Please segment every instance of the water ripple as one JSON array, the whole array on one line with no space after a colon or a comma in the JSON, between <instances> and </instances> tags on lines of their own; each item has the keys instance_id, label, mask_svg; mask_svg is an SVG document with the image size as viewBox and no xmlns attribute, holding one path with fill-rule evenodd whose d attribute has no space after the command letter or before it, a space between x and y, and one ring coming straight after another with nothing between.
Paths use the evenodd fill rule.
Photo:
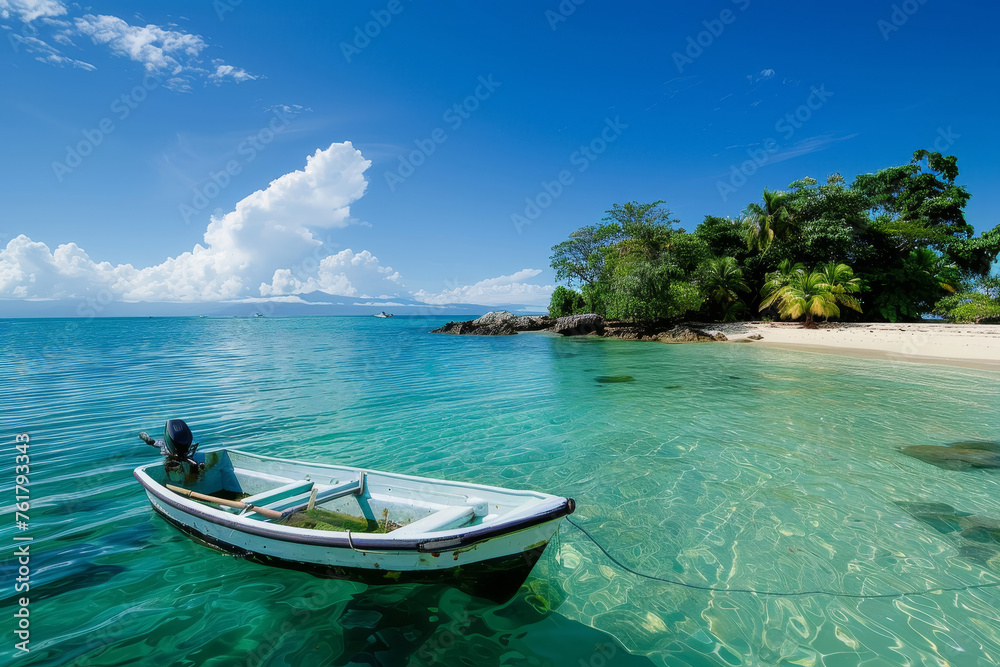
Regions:
<instances>
[{"instance_id":1,"label":"water ripple","mask_svg":"<svg viewBox=\"0 0 1000 667\"><path fill-rule=\"evenodd\" d=\"M21 663L114 665L153 659L188 665L269 664L612 664L729 665L994 664L1000 660L1000 590L981 588L899 598L783 597L734 593L733 589L791 592L815 590L854 595L969 587L1000 581L1000 549L988 530L940 532L934 520L907 507L949 507L987 526L1000 523L1000 475L990 471L949 472L903 455L903 446L1000 439L994 420L1000 406L1000 377L971 370L789 352L746 346L666 346L532 334L494 339L427 335L441 320L400 318L269 319L0 320L0 415L5 443L21 430L31 433L32 653ZM698 590L638 576L616 565L582 533L566 523L516 598L500 607L437 587L372 588L256 566L203 548L155 518L130 472L154 454L135 437L139 430L156 431L171 417L185 418L205 447L240 445L257 452L552 492L577 498L579 522L627 569L712 590ZM0 491L12 499L14 459L0 459ZM626 378L633 382L596 383L593 378ZM9 545L14 528L0 528Z\"/></svg>"}]
</instances>

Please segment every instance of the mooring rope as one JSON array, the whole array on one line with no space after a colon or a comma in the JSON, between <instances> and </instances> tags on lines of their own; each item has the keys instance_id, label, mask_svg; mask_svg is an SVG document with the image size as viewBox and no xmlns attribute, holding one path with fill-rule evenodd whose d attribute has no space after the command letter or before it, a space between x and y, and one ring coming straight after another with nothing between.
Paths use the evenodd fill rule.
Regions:
<instances>
[{"instance_id":1,"label":"mooring rope","mask_svg":"<svg viewBox=\"0 0 1000 667\"><path fill-rule=\"evenodd\" d=\"M623 563L612 554L588 531L569 517L565 517L567 521L579 530L595 545L603 552L605 556L621 569L634 575L647 579L698 590L722 593L732 593L786 597L816 595L823 595L843 598L862 599L897 598L925 595L935 593L958 592L989 588L1000 587L1000 582L963 586L934 588L916 591L878 594L857 594L829 591L820 589L804 591L772 591L743 588L723 588L712 586L694 584L640 572Z\"/></svg>"}]
</instances>

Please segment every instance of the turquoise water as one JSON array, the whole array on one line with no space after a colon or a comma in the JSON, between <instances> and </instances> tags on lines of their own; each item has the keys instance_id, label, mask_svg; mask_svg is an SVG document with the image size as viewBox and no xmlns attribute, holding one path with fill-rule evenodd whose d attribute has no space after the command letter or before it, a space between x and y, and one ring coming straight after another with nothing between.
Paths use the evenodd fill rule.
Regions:
<instances>
[{"instance_id":1,"label":"turquoise water","mask_svg":"<svg viewBox=\"0 0 1000 667\"><path fill-rule=\"evenodd\" d=\"M16 664L378 665L993 665L1000 658L1000 472L987 470L948 471L900 454L901 446L1000 440L1000 375L960 368L864 360L739 345L663 345L530 334L506 338L435 336L425 333L445 320L392 318L33 320L0 322L0 486L3 490L4 610L15 610L13 535L31 535L30 652ZM239 445L259 453L551 492L577 499L575 521L607 549L607 554L567 522L514 600L500 606L437 586L365 587L242 562L198 545L155 517L131 471L152 458L135 434L156 431L171 417L185 418L204 448ZM30 432L30 529L14 529L14 437ZM981 530L960 530L942 516L948 507L978 519ZM14 619L4 612L2 659L14 659Z\"/></svg>"}]
</instances>

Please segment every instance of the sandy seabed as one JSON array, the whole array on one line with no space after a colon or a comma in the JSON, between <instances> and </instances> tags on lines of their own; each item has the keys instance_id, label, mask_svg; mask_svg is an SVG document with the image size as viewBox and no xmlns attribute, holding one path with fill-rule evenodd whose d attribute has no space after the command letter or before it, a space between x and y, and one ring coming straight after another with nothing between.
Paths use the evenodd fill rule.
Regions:
<instances>
[{"instance_id":1,"label":"sandy seabed","mask_svg":"<svg viewBox=\"0 0 1000 667\"><path fill-rule=\"evenodd\" d=\"M768 322L742 322L711 325L710 329L723 332L732 342L756 335L762 336L753 344L760 345L863 357L952 365L1000 372L1000 325L965 325L930 322L897 324L885 323L824 323L817 329L804 329L800 323Z\"/></svg>"}]
</instances>

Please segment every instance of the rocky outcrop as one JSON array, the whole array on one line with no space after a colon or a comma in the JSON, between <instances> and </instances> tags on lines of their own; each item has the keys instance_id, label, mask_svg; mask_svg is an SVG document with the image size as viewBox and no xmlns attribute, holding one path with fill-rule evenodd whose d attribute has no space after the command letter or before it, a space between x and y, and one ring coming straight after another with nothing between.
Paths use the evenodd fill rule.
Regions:
<instances>
[{"instance_id":1,"label":"rocky outcrop","mask_svg":"<svg viewBox=\"0 0 1000 667\"><path fill-rule=\"evenodd\" d=\"M459 335L487 335L491 336L514 335L520 331L548 331L567 336L577 336L596 335L631 340L658 341L672 343L728 341L727 337L719 331L703 329L697 324L678 325L668 329L669 323L659 322L640 324L616 321L606 322L602 316L595 314L581 314L562 317L556 319L544 316L517 316L507 311L493 311L473 320L449 323L431 333Z\"/></svg>"},{"instance_id":2,"label":"rocky outcrop","mask_svg":"<svg viewBox=\"0 0 1000 667\"><path fill-rule=\"evenodd\" d=\"M555 320L551 318L542 316L517 316L507 311L495 311L486 314L474 320L459 322L449 322L443 327L432 331L432 333L459 335L477 335L496 336L515 335L519 331L532 331L545 329L553 325Z\"/></svg>"},{"instance_id":3,"label":"rocky outcrop","mask_svg":"<svg viewBox=\"0 0 1000 667\"><path fill-rule=\"evenodd\" d=\"M552 329L553 332L568 336L587 335L592 334L603 335L605 328L604 318L599 315L593 314L581 314L557 318Z\"/></svg>"},{"instance_id":4,"label":"rocky outcrop","mask_svg":"<svg viewBox=\"0 0 1000 667\"><path fill-rule=\"evenodd\" d=\"M677 326L669 330L661 333L657 337L658 341L669 343L705 342L728 341L727 337L720 332L712 332L687 326Z\"/></svg>"},{"instance_id":5,"label":"rocky outcrop","mask_svg":"<svg viewBox=\"0 0 1000 667\"><path fill-rule=\"evenodd\" d=\"M512 326L519 318L508 311L492 311L472 321L472 324L477 327L494 327L508 324Z\"/></svg>"},{"instance_id":6,"label":"rocky outcrop","mask_svg":"<svg viewBox=\"0 0 1000 667\"><path fill-rule=\"evenodd\" d=\"M516 335L517 332L512 323L508 322L502 322L494 324L478 325L473 321L466 321L462 322L449 322L444 326L430 332L440 334L493 336Z\"/></svg>"},{"instance_id":7,"label":"rocky outcrop","mask_svg":"<svg viewBox=\"0 0 1000 667\"><path fill-rule=\"evenodd\" d=\"M547 329L553 326L557 320L547 316L518 316L514 324L517 331L535 331Z\"/></svg>"}]
</instances>

